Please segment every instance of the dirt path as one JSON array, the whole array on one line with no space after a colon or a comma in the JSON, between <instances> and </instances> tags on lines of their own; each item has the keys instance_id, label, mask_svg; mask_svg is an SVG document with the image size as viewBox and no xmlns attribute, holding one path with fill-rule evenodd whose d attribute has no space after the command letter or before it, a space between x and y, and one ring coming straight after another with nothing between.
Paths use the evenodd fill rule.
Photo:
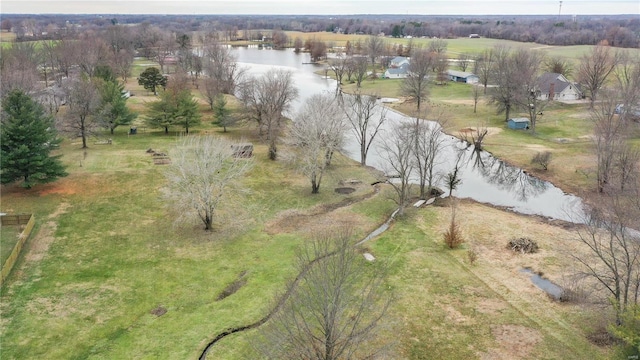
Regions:
<instances>
[{"instance_id":1,"label":"dirt path","mask_svg":"<svg viewBox=\"0 0 640 360\"><path fill-rule=\"evenodd\" d=\"M34 262L39 262L45 257L51 245L55 239L55 233L57 229L57 224L55 220L62 214L66 212L71 205L68 203L60 203L56 210L47 217L46 221L42 223L39 229L28 242L24 256L25 256L25 260L16 272L18 275L22 274L25 268L32 266Z\"/></svg>"}]
</instances>

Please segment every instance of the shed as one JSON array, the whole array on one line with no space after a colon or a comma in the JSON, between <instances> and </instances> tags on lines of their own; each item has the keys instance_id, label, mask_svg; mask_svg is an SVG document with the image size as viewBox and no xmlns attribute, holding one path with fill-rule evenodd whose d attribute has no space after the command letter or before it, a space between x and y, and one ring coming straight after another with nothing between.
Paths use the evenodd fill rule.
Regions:
<instances>
[{"instance_id":1,"label":"shed","mask_svg":"<svg viewBox=\"0 0 640 360\"><path fill-rule=\"evenodd\" d=\"M530 120L527 118L510 118L508 121L508 127L511 129L529 129L530 124Z\"/></svg>"}]
</instances>

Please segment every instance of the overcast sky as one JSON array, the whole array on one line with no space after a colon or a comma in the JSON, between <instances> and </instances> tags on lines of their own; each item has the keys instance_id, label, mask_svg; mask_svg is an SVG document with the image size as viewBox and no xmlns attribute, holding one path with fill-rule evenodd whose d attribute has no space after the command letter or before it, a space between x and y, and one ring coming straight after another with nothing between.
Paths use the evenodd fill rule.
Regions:
<instances>
[{"instance_id":1,"label":"overcast sky","mask_svg":"<svg viewBox=\"0 0 640 360\"><path fill-rule=\"evenodd\" d=\"M540 0L536 1L524 0L491 1L453 0L444 1L418 0L235 0L231 1L223 0L91 0L1 0L0 13L27 14L59 13L64 14L284 14L312 14L335 15L364 14L413 14L436 15L557 15L560 10L562 15L575 15L598 14L608 15L623 14L640 14L640 0Z\"/></svg>"}]
</instances>

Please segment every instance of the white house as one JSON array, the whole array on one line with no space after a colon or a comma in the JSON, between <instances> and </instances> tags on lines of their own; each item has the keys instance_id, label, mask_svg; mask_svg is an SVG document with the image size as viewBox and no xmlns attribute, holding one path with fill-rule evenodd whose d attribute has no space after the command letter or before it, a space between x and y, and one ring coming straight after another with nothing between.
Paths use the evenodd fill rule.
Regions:
<instances>
[{"instance_id":1,"label":"white house","mask_svg":"<svg viewBox=\"0 0 640 360\"><path fill-rule=\"evenodd\" d=\"M383 78L396 79L403 79L407 77L408 75L409 64L408 63L404 63L399 67L395 68L391 67L387 69L383 75Z\"/></svg>"},{"instance_id":2,"label":"white house","mask_svg":"<svg viewBox=\"0 0 640 360\"><path fill-rule=\"evenodd\" d=\"M538 96L538 100L545 100L549 99L554 100L578 100L582 98L582 93L576 84L572 83L565 77L561 74L557 73L543 73L537 80L536 84L537 88L540 92Z\"/></svg>"},{"instance_id":3,"label":"white house","mask_svg":"<svg viewBox=\"0 0 640 360\"><path fill-rule=\"evenodd\" d=\"M404 64L409 64L409 58L401 56L398 56L390 60L389 66L392 68L398 68L402 66Z\"/></svg>"}]
</instances>

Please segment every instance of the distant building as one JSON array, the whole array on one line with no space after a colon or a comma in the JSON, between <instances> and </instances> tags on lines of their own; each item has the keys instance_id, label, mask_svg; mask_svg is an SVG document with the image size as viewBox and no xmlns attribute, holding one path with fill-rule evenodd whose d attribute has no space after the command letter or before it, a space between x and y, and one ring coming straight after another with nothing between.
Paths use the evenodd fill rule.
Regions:
<instances>
[{"instance_id":1,"label":"distant building","mask_svg":"<svg viewBox=\"0 0 640 360\"><path fill-rule=\"evenodd\" d=\"M571 82L561 74L557 73L544 73L536 80L536 86L540 93L537 98L540 100L578 100L583 97L582 93L577 85Z\"/></svg>"},{"instance_id":2,"label":"distant building","mask_svg":"<svg viewBox=\"0 0 640 360\"><path fill-rule=\"evenodd\" d=\"M461 82L465 83L474 84L479 82L479 77L476 75L471 73L453 70L447 70L447 75L450 81Z\"/></svg>"},{"instance_id":3,"label":"distant building","mask_svg":"<svg viewBox=\"0 0 640 360\"><path fill-rule=\"evenodd\" d=\"M475 34L471 34L470 33L469 38L480 38L479 34L477 34L473 33Z\"/></svg>"}]
</instances>

